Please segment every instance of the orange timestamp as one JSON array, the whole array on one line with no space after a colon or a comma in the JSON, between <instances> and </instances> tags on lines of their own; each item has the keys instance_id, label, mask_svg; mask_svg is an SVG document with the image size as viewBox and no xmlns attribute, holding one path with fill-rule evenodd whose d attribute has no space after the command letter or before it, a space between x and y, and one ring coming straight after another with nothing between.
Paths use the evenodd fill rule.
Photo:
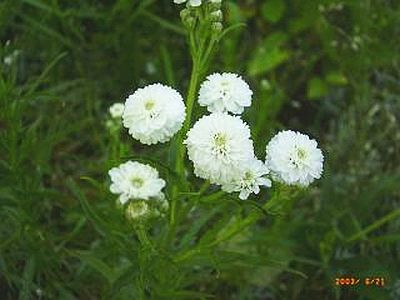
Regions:
<instances>
[{"instance_id":1,"label":"orange timestamp","mask_svg":"<svg viewBox=\"0 0 400 300\"><path fill-rule=\"evenodd\" d=\"M360 285L381 287L385 286L386 281L384 277L371 276L369 277L359 278L351 276L348 276L344 277L336 277L334 282L336 286L355 286Z\"/></svg>"}]
</instances>

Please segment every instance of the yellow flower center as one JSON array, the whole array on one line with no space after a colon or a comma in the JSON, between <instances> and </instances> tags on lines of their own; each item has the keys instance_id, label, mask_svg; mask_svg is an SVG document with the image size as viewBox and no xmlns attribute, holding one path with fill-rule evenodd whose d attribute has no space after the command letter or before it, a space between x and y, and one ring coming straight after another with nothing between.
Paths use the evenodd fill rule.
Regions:
<instances>
[{"instance_id":1,"label":"yellow flower center","mask_svg":"<svg viewBox=\"0 0 400 300\"><path fill-rule=\"evenodd\" d=\"M152 110L154 108L155 104L153 100L147 100L145 104L145 109L148 111Z\"/></svg>"},{"instance_id":2,"label":"yellow flower center","mask_svg":"<svg viewBox=\"0 0 400 300\"><path fill-rule=\"evenodd\" d=\"M138 177L133 177L131 180L132 185L136 188L138 188L142 187L144 183L143 179L142 179Z\"/></svg>"},{"instance_id":3,"label":"yellow flower center","mask_svg":"<svg viewBox=\"0 0 400 300\"><path fill-rule=\"evenodd\" d=\"M300 148L301 149L297 149L297 154L298 158L302 160L306 158L306 152L305 150Z\"/></svg>"},{"instance_id":4,"label":"yellow flower center","mask_svg":"<svg viewBox=\"0 0 400 300\"><path fill-rule=\"evenodd\" d=\"M221 154L225 154L227 150L227 145L228 139L226 135L222 133L216 133L213 138L214 145L214 149L217 153Z\"/></svg>"}]
</instances>

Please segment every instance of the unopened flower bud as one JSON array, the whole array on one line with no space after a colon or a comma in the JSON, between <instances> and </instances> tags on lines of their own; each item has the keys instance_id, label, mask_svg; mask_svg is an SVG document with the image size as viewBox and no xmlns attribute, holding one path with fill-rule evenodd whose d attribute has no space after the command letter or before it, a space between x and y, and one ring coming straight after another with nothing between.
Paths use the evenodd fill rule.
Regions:
<instances>
[{"instance_id":1,"label":"unopened flower bud","mask_svg":"<svg viewBox=\"0 0 400 300\"><path fill-rule=\"evenodd\" d=\"M221 10L216 10L211 13L211 17L212 21L217 22L221 22L223 18L223 14Z\"/></svg>"},{"instance_id":2,"label":"unopened flower bud","mask_svg":"<svg viewBox=\"0 0 400 300\"><path fill-rule=\"evenodd\" d=\"M189 28L193 28L195 24L195 18L192 16L191 11L190 9L186 8L180 12L180 14L182 22L183 23L185 27Z\"/></svg>"},{"instance_id":3,"label":"unopened flower bud","mask_svg":"<svg viewBox=\"0 0 400 300\"><path fill-rule=\"evenodd\" d=\"M145 218L149 213L149 208L148 204L144 201L131 201L127 207L126 210L126 217L130 220L134 221L138 221L141 219Z\"/></svg>"},{"instance_id":4,"label":"unopened flower bud","mask_svg":"<svg viewBox=\"0 0 400 300\"><path fill-rule=\"evenodd\" d=\"M212 30L213 34L217 35L221 33L223 29L223 26L221 22L215 22L213 23L212 24Z\"/></svg>"},{"instance_id":5,"label":"unopened flower bud","mask_svg":"<svg viewBox=\"0 0 400 300\"><path fill-rule=\"evenodd\" d=\"M211 11L215 11L220 9L221 7L221 0L210 0L209 2L209 6L211 10Z\"/></svg>"}]
</instances>

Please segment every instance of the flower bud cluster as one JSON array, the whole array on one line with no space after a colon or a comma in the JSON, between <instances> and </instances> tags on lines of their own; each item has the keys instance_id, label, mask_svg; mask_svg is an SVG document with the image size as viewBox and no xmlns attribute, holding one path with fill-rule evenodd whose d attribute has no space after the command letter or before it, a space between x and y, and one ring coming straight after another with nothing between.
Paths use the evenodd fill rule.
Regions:
<instances>
[{"instance_id":1,"label":"flower bud cluster","mask_svg":"<svg viewBox=\"0 0 400 300\"><path fill-rule=\"evenodd\" d=\"M221 0L212 0L208 1L209 18L211 23L211 28L213 35L218 35L222 32L223 28L223 14L221 8Z\"/></svg>"}]
</instances>

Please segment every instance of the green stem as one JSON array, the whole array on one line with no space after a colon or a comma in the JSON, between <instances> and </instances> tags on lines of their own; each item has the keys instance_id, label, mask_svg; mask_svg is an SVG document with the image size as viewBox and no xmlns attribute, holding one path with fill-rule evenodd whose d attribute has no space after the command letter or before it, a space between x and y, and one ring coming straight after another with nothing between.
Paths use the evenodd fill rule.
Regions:
<instances>
[{"instance_id":1,"label":"green stem","mask_svg":"<svg viewBox=\"0 0 400 300\"><path fill-rule=\"evenodd\" d=\"M183 129L180 134L177 140L177 156L176 160L175 171L179 174L183 174L184 170L185 151L185 147L183 144L184 138L186 134L190 127L194 103L196 96L196 92L198 87L200 75L198 69L197 57L195 55L193 58L193 66L189 85L188 92L186 100L186 118L183 125ZM170 213L170 224L173 228L176 221L177 202L177 196L179 192L179 187L175 186L173 189L171 202ZM194 46L192 43L191 47L193 50Z\"/></svg>"},{"instance_id":2,"label":"green stem","mask_svg":"<svg viewBox=\"0 0 400 300\"><path fill-rule=\"evenodd\" d=\"M258 211L252 211L246 218L239 222L240 223L229 230L222 237L217 239L208 245L207 246L207 247L211 247L217 245L222 242L228 240L238 234L249 226L257 222L263 215ZM272 201L274 199L270 199L268 202L263 205L263 210L268 210L272 206L274 205Z\"/></svg>"},{"instance_id":3,"label":"green stem","mask_svg":"<svg viewBox=\"0 0 400 300\"><path fill-rule=\"evenodd\" d=\"M199 46L196 37L196 30L192 30L189 34L190 51L191 51L193 65L186 99L186 118L183 125L183 128L176 141L177 151L175 166L175 171L179 174L184 174L185 151L185 147L183 144L184 139L191 125L194 104L197 92L203 72L206 72L206 68L202 64L203 61L207 61L214 46L215 42L214 39L206 49L205 45L207 40L207 33L200 34L200 44ZM170 205L170 230L168 240L174 239L178 207L177 199L179 192L179 186L175 185L172 190L172 195Z\"/></svg>"},{"instance_id":4,"label":"green stem","mask_svg":"<svg viewBox=\"0 0 400 300\"><path fill-rule=\"evenodd\" d=\"M138 225L135 229L138 236L138 238L140 242L143 247L152 248L153 248L152 244L149 238L148 237L146 230L142 225Z\"/></svg>"},{"instance_id":5,"label":"green stem","mask_svg":"<svg viewBox=\"0 0 400 300\"><path fill-rule=\"evenodd\" d=\"M263 215L258 211L253 211L244 219L238 223L235 223L233 227L229 228L223 236L210 243L206 245L197 247L191 250L176 258L174 262L180 262L185 260L190 257L199 253L204 250L209 249L225 241L230 239L238 234L251 225L257 222ZM268 210L275 205L273 200L278 198L271 198L268 202L263 205L263 210Z\"/></svg>"},{"instance_id":6,"label":"green stem","mask_svg":"<svg viewBox=\"0 0 400 300\"><path fill-rule=\"evenodd\" d=\"M193 67L187 97L186 105L187 111L186 110L187 115L184 124L183 136L189 130L191 122L192 114L194 103L196 96L196 92L198 87L200 74L199 75L198 63L196 59L194 59L193 62Z\"/></svg>"}]
</instances>

